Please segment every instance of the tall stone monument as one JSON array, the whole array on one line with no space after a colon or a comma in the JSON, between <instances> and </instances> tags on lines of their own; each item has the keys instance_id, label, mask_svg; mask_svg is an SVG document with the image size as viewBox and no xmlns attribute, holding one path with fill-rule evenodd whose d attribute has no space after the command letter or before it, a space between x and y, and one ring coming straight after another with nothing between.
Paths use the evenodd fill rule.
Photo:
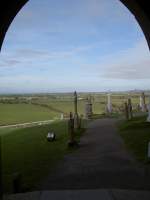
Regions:
<instances>
[{"instance_id":1,"label":"tall stone monument","mask_svg":"<svg viewBox=\"0 0 150 200\"><path fill-rule=\"evenodd\" d=\"M107 109L108 113L112 113L112 109L111 96L110 94L107 94Z\"/></svg>"},{"instance_id":2,"label":"tall stone monument","mask_svg":"<svg viewBox=\"0 0 150 200\"><path fill-rule=\"evenodd\" d=\"M140 104L141 110L142 112L146 112L147 108L146 110L145 97L145 95L143 91L140 98Z\"/></svg>"},{"instance_id":3,"label":"tall stone monument","mask_svg":"<svg viewBox=\"0 0 150 200\"><path fill-rule=\"evenodd\" d=\"M85 117L86 119L90 119L93 113L92 110L92 105L91 98L87 98L86 100L85 107Z\"/></svg>"},{"instance_id":4,"label":"tall stone monument","mask_svg":"<svg viewBox=\"0 0 150 200\"><path fill-rule=\"evenodd\" d=\"M78 112L77 109L77 93L75 90L74 95L74 127L76 130L79 126Z\"/></svg>"}]
</instances>

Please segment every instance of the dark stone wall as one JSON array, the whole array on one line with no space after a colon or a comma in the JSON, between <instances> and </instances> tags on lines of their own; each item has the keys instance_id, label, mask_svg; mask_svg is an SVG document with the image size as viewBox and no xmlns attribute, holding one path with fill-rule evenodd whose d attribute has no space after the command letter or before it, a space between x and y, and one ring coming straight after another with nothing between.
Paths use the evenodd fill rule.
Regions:
<instances>
[{"instance_id":1,"label":"dark stone wall","mask_svg":"<svg viewBox=\"0 0 150 200\"><path fill-rule=\"evenodd\" d=\"M142 29L148 43L149 47L150 50L150 10L149 1L145 0L120 0L131 12L135 17L141 28Z\"/></svg>"},{"instance_id":2,"label":"dark stone wall","mask_svg":"<svg viewBox=\"0 0 150 200\"><path fill-rule=\"evenodd\" d=\"M143 31L147 40L149 46L150 48L150 10L149 1L147 0L119 0L130 10L137 20ZM16 15L19 11L24 5L28 0L1 0L0 3L0 50L6 33L11 23Z\"/></svg>"}]
</instances>

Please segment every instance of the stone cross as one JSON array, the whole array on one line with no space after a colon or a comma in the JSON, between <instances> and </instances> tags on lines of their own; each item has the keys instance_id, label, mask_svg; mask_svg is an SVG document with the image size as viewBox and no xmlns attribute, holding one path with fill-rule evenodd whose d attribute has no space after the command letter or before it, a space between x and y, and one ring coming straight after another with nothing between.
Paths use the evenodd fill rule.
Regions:
<instances>
[{"instance_id":1,"label":"stone cross","mask_svg":"<svg viewBox=\"0 0 150 200\"><path fill-rule=\"evenodd\" d=\"M77 109L77 93L75 90L74 95L74 127L76 130L79 126L78 112Z\"/></svg>"},{"instance_id":2,"label":"stone cross","mask_svg":"<svg viewBox=\"0 0 150 200\"><path fill-rule=\"evenodd\" d=\"M112 106L111 99L111 95L109 94L107 94L107 109L108 113L111 113L112 111Z\"/></svg>"},{"instance_id":3,"label":"stone cross","mask_svg":"<svg viewBox=\"0 0 150 200\"><path fill-rule=\"evenodd\" d=\"M150 95L149 97L148 109L148 113L147 122L150 122Z\"/></svg>"}]
</instances>

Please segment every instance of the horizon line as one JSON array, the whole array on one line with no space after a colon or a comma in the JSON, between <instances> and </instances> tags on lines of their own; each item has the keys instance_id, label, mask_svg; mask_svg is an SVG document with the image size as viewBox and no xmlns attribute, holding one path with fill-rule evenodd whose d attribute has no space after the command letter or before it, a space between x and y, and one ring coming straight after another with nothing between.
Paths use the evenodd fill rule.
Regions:
<instances>
[{"instance_id":1,"label":"horizon line","mask_svg":"<svg viewBox=\"0 0 150 200\"><path fill-rule=\"evenodd\" d=\"M150 89L144 89L146 90L142 89L135 89L131 90L109 90L105 91L107 90L103 91L79 91L79 92L76 90L74 90L71 92L72 91L68 91L60 92L62 91L56 92L8 92L0 93L0 96L5 95L21 95L34 94L32 95L37 94L67 94L74 93L74 91L76 91L78 93L111 93L126 92L139 92L146 91L144 92L148 91L146 92L150 91Z\"/></svg>"}]
</instances>

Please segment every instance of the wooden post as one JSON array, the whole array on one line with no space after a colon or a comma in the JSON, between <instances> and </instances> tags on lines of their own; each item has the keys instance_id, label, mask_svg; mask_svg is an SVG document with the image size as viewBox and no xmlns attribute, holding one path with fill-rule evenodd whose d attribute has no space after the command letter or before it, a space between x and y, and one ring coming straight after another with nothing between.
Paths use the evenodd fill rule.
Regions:
<instances>
[{"instance_id":1,"label":"wooden post","mask_svg":"<svg viewBox=\"0 0 150 200\"><path fill-rule=\"evenodd\" d=\"M71 111L70 114L68 123L68 127L69 139L69 143L68 143L70 147L74 142L74 121L73 116Z\"/></svg>"},{"instance_id":2,"label":"wooden post","mask_svg":"<svg viewBox=\"0 0 150 200\"><path fill-rule=\"evenodd\" d=\"M68 122L68 127L69 139L68 146L73 147L74 146L78 146L77 142L75 140L74 123L74 121L73 116L71 111L70 114L70 118Z\"/></svg>"}]
</instances>

